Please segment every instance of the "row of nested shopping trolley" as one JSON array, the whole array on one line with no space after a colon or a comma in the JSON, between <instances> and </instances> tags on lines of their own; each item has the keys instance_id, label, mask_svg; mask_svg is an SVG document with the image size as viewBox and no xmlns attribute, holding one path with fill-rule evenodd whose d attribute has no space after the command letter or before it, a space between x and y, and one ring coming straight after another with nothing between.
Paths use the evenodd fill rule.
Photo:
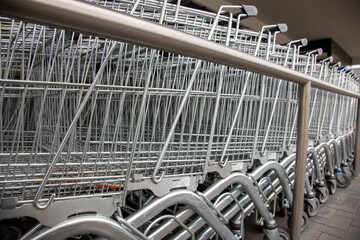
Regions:
<instances>
[{"instance_id":1,"label":"row of nested shopping trolley","mask_svg":"<svg viewBox=\"0 0 360 240\"><path fill-rule=\"evenodd\" d=\"M291 218L292 192L294 177L298 106L298 85L275 78L171 53L2 17L0 24L1 57L0 78L0 219L1 239L59 239L63 238L82 239L217 239L244 239L244 218L256 211L256 222L262 226L267 239L289 239L289 235L275 225L274 215L287 213ZM255 6L222 6L216 14L182 6L181 1L129 0L89 0L91 4L149 20L221 44L312 76L321 80L355 92L359 91L358 79L339 63L332 64L332 57L316 60L322 49L304 52L300 49L308 43L305 38L283 45L277 44L276 37L287 30L286 23L265 26L258 32L243 29L240 24L243 19L258 14ZM305 229L308 218L315 215L319 207L337 187L347 187L354 174L352 166L355 135L356 99L312 88L309 124L309 138L303 223Z\"/></svg>"}]
</instances>

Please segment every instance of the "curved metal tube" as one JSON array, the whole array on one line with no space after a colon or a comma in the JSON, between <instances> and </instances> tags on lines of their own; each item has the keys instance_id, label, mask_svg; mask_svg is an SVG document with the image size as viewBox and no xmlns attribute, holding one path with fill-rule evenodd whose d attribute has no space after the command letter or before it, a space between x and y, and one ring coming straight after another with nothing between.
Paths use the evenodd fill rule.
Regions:
<instances>
[{"instance_id":1,"label":"curved metal tube","mask_svg":"<svg viewBox=\"0 0 360 240\"><path fill-rule=\"evenodd\" d=\"M349 151L350 155L353 151L355 145L355 141L354 132L351 132L349 135L350 141L349 147L350 149L350 153Z\"/></svg>"},{"instance_id":2,"label":"curved metal tube","mask_svg":"<svg viewBox=\"0 0 360 240\"><path fill-rule=\"evenodd\" d=\"M101 236L111 240L116 240L120 239L129 240L135 240L137 239L134 235L123 228L120 224L113 220L106 217L95 215L84 215L72 218L61 223L51 228L48 228L38 232L35 234L30 236L28 239L37 240L44 239L60 240L64 239L80 234L93 234Z\"/></svg>"},{"instance_id":3,"label":"curved metal tube","mask_svg":"<svg viewBox=\"0 0 360 240\"><path fill-rule=\"evenodd\" d=\"M218 226L226 229L226 231L230 231L212 212L199 196L190 191L184 190L177 190L165 196L150 203L142 209L127 218L126 221L136 227L139 227L149 220L163 209L177 203L183 203L188 205L204 219L219 235L224 234L224 230L218 229L218 230L213 226L217 223L214 222L216 219ZM208 195L216 196L230 185L240 183L247 193L262 217L264 218L264 222L267 227L276 227L276 223L262 201L259 194L255 188L251 179L242 173L233 173L226 178L219 181L208 191L207 191L205 196L210 196ZM211 222L208 219L212 217ZM214 188L215 192L211 192ZM211 213L206 213L207 210Z\"/></svg>"},{"instance_id":4,"label":"curved metal tube","mask_svg":"<svg viewBox=\"0 0 360 240\"><path fill-rule=\"evenodd\" d=\"M305 188L307 192L306 196L312 196L310 197L314 196L314 193L313 193L309 179L308 173L306 173L305 184Z\"/></svg>"},{"instance_id":5,"label":"curved metal tube","mask_svg":"<svg viewBox=\"0 0 360 240\"><path fill-rule=\"evenodd\" d=\"M347 150L347 156L350 156L352 152L353 146L353 132L349 132L349 133L345 135Z\"/></svg>"},{"instance_id":6,"label":"curved metal tube","mask_svg":"<svg viewBox=\"0 0 360 240\"><path fill-rule=\"evenodd\" d=\"M280 165L288 169L294 169L295 159L295 154L291 154L291 155L287 157L283 160L280 163ZM251 212L252 208L253 208L248 196L243 196L245 197L241 198L240 202L243 206L247 205L244 207L245 211L247 214ZM224 212L224 215L229 217L235 215L235 214L238 209L238 207L234 204ZM209 227L199 236L204 236L206 240L209 236L212 236L213 230ZM281 190L281 189L279 185L279 181L276 177L273 181L274 186L276 186L277 192L278 194ZM271 187L267 186L264 192L268 193L271 191ZM180 236L182 237L178 239L186 239L184 234ZM271 173L268 175L274 177L275 173ZM200 220L196 222L196 224L201 225ZM233 189L232 192L236 191L237 190ZM264 188L262 185L260 186ZM195 223L191 224L195 225Z\"/></svg>"},{"instance_id":7,"label":"curved metal tube","mask_svg":"<svg viewBox=\"0 0 360 240\"><path fill-rule=\"evenodd\" d=\"M19 240L25 240L30 238L32 234L33 234L38 231L45 226L40 223L38 223L24 234L23 234Z\"/></svg>"},{"instance_id":8,"label":"curved metal tube","mask_svg":"<svg viewBox=\"0 0 360 240\"><path fill-rule=\"evenodd\" d=\"M333 177L334 177L334 169L331 153L329 145L327 143L323 143L316 147L317 151L320 152L322 148L323 149L324 149L326 157L326 161L328 166L327 166L330 173L330 176Z\"/></svg>"},{"instance_id":9,"label":"curved metal tube","mask_svg":"<svg viewBox=\"0 0 360 240\"><path fill-rule=\"evenodd\" d=\"M339 149L339 145L335 139L332 139L327 142L327 143L330 147L332 144L334 148L335 162L334 169L336 165L336 168L340 168L340 164L341 162L339 154L340 154Z\"/></svg>"},{"instance_id":10,"label":"curved metal tube","mask_svg":"<svg viewBox=\"0 0 360 240\"><path fill-rule=\"evenodd\" d=\"M244 209L245 215L250 213L254 205L264 220L264 227L270 229L276 228L276 223L270 213L265 206L260 198L259 193L253 189L254 187L251 179L245 175L240 173L235 173L230 175L226 178L219 181L215 184L221 184L221 186L226 187L232 184L239 183L241 180L241 183L238 188L241 187L241 190L244 190L248 195L243 197L240 201L238 200L239 204L247 207L243 207ZM228 214L229 211L233 212L232 217L239 211L238 203L234 203L232 210L228 210L223 214L229 218L228 219L232 218ZM209 231L212 228L208 228L201 233L202 238L199 239L208 239L211 234ZM201 219L197 218L194 223L192 223L190 227L194 227L200 223L201 225ZM175 239L185 239L185 235L179 234ZM236 188L230 192L235 198L235 193L237 190ZM251 195L254 192L258 196L255 198ZM225 196L224 198L219 204L227 198ZM248 188L252 188L253 190L249 191ZM232 200L233 201L232 197L228 197Z\"/></svg>"},{"instance_id":11,"label":"curved metal tube","mask_svg":"<svg viewBox=\"0 0 360 240\"><path fill-rule=\"evenodd\" d=\"M178 225L170 220L163 224L153 233L148 237L156 239L162 238L166 233L175 229ZM217 182L203 192L206 197L211 200L219 195L227 186L223 186L218 182ZM184 221L189 218L193 215L193 211L190 209L184 209L180 211L175 215L182 221ZM287 167L294 162L296 154L293 153L280 162L281 167ZM248 205L245 210L247 211L251 210L254 206L250 203L251 201L248 195L243 197L239 202L244 206ZM206 223L200 218L196 218L189 228L195 231ZM229 204L234 200L228 196L221 200L217 208L221 210L225 208L225 205ZM180 239L186 239L187 233L186 231L182 231L181 233L176 236ZM236 187L231 191L235 197L239 196L241 192ZM262 171L266 172L270 170L269 165L265 164L258 168L267 168ZM258 179L262 175L254 175L256 172L250 174L255 178L253 179ZM234 205L234 211L238 211L238 207ZM261 183L260 187L265 188ZM275 173L271 173L270 175L275 175ZM231 214L231 218L234 214ZM276 186L278 186L278 182Z\"/></svg>"},{"instance_id":12,"label":"curved metal tube","mask_svg":"<svg viewBox=\"0 0 360 240\"><path fill-rule=\"evenodd\" d=\"M240 233L242 234L244 230L244 226L245 211L241 204L235 196L230 192L226 192L218 197L214 204L215 205L217 205L221 199L228 196L232 198L237 206L239 207L240 211L240 216L236 219L239 221L241 221L240 226ZM206 234L206 232L204 232L197 238L202 239L207 239Z\"/></svg>"},{"instance_id":13,"label":"curved metal tube","mask_svg":"<svg viewBox=\"0 0 360 240\"><path fill-rule=\"evenodd\" d=\"M262 217L264 218L264 223L269 226L276 226L276 224L273 218L270 214L269 212L262 201L259 193L254 187L253 182L249 177L241 173L234 173L214 184L212 188L208 191L207 190L207 194L212 194L212 189L219 193L215 194L217 195L227 187L230 185L235 184L239 184L249 196L251 200L252 201Z\"/></svg>"},{"instance_id":14,"label":"curved metal tube","mask_svg":"<svg viewBox=\"0 0 360 240\"><path fill-rule=\"evenodd\" d=\"M154 221L148 226L144 232L144 235L147 235L152 227L159 222L165 219L169 218L174 220L175 221L190 234L191 234L191 239L194 240L195 240L195 235L185 224L178 220L175 216L171 215L163 215Z\"/></svg>"},{"instance_id":15,"label":"curved metal tube","mask_svg":"<svg viewBox=\"0 0 360 240\"><path fill-rule=\"evenodd\" d=\"M279 164L275 162L268 162L264 164L262 168L259 168L253 171L251 174L254 178L259 177L263 175L268 171L273 170L276 174L285 193L286 194L289 201L289 204L292 205L293 195L292 190L291 192L290 184L286 175L286 173L283 167Z\"/></svg>"},{"instance_id":16,"label":"curved metal tube","mask_svg":"<svg viewBox=\"0 0 360 240\"><path fill-rule=\"evenodd\" d=\"M286 168L295 161L296 157L296 153L294 153L281 160L281 162L279 164L284 168Z\"/></svg>"},{"instance_id":17,"label":"curved metal tube","mask_svg":"<svg viewBox=\"0 0 360 240\"><path fill-rule=\"evenodd\" d=\"M143 233L133 226L125 221L122 217L120 217L119 213L122 213L119 211L120 209L118 206L118 212L113 215L114 219L134 233L139 239L144 240L149 240L149 238L143 234Z\"/></svg>"},{"instance_id":18,"label":"curved metal tube","mask_svg":"<svg viewBox=\"0 0 360 240\"><path fill-rule=\"evenodd\" d=\"M149 237L156 239L161 238L178 226L175 223L170 221L168 221L163 224L154 232ZM223 191L224 187L220 185L217 182L204 191L204 195L209 199L212 199L216 197ZM244 205L245 215L250 213L254 207L248 195L244 195L239 201L242 206ZM190 223L189 228L194 231L198 231L201 227L205 225L204 220L200 217L198 217ZM194 213L189 209L184 209L175 214L182 222L191 217ZM235 216L239 209L238 208L237 204L234 204L229 208L222 214L229 219ZM234 200L229 196L222 199L217 206L218 210L222 210L228 207ZM280 165L284 167L288 167L289 165L294 164L295 154L290 155L281 161ZM281 192L279 181L276 177L274 172L270 172L268 175L275 179L273 181L274 186L276 186L277 192ZM237 198L243 191L243 188L235 186L232 190L228 191ZM186 231L182 231L176 235L175 239L187 239L189 236ZM260 183L260 188L265 189L264 192L268 195L271 191L271 187L265 185L265 183ZM208 236L207 234L211 235L212 230L210 226L208 229L204 231L204 235ZM258 179L262 176L254 176L254 179ZM266 164L264 168L269 167ZM264 167L263 164L260 168Z\"/></svg>"},{"instance_id":19,"label":"curved metal tube","mask_svg":"<svg viewBox=\"0 0 360 240\"><path fill-rule=\"evenodd\" d=\"M158 214L164 209L170 206L181 203L189 206L192 210L200 215L207 223L210 226L224 239L235 239L233 234L219 219L214 213L212 209L205 203L201 196L191 191L187 190L176 190L166 195L161 198L156 199L149 203L141 209L128 217L125 220L130 224L137 228L141 226L148 221Z\"/></svg>"},{"instance_id":20,"label":"curved metal tube","mask_svg":"<svg viewBox=\"0 0 360 240\"><path fill-rule=\"evenodd\" d=\"M317 152L315 148L311 147L309 149L308 147L307 154L311 154L312 158L314 162L314 164L316 175L319 181L319 185L324 185L323 179L321 173L319 162L317 155Z\"/></svg>"},{"instance_id":21,"label":"curved metal tube","mask_svg":"<svg viewBox=\"0 0 360 240\"><path fill-rule=\"evenodd\" d=\"M250 214L253 208L254 208L252 203L248 196L244 196L238 201L244 206L245 214ZM236 213L238 212L238 208L235 203L231 205L230 209L228 205L225 207L229 208L224 212L224 215L230 218L234 215L236 219ZM213 232L213 230L209 227L207 227L201 234L200 236L204 237L199 239L208 239L212 236ZM274 179L272 183L273 186L276 186L277 193L278 193L282 190L280 186L279 182L274 173L270 173L269 176L273 177ZM264 192L267 194L271 193L273 191L271 186L265 186L261 185L261 187L265 188ZM181 235L181 238L178 239L186 239L184 235ZM288 166L289 161L286 161L284 164ZM236 191L236 189L233 189L232 192ZM197 223L192 223L193 226ZM199 224L200 221L196 222Z\"/></svg>"},{"instance_id":22,"label":"curved metal tube","mask_svg":"<svg viewBox=\"0 0 360 240\"><path fill-rule=\"evenodd\" d=\"M339 137L335 140L338 141L339 141L341 145L341 151L340 155L342 155L342 161L340 162L346 163L346 147L345 138L342 136Z\"/></svg>"}]
</instances>

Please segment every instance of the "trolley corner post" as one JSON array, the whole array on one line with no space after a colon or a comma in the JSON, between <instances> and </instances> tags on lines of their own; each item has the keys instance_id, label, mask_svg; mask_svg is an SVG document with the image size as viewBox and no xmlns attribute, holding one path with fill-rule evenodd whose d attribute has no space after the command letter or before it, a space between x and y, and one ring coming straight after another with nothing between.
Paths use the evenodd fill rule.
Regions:
<instances>
[{"instance_id":1,"label":"trolley corner post","mask_svg":"<svg viewBox=\"0 0 360 240\"><path fill-rule=\"evenodd\" d=\"M357 107L356 128L355 139L356 137L355 146L355 174L356 176L360 176L360 99L357 99Z\"/></svg>"},{"instance_id":2,"label":"trolley corner post","mask_svg":"<svg viewBox=\"0 0 360 240\"><path fill-rule=\"evenodd\" d=\"M310 108L310 98L311 82L303 84L299 84L299 105L298 110L299 112L297 121L298 121L297 135L296 158L295 178L294 187L294 197L292 210L291 227L290 231L292 239L296 240L300 239L300 233L302 222L302 216L304 200L304 193L306 170L306 165L308 141L308 124Z\"/></svg>"}]
</instances>

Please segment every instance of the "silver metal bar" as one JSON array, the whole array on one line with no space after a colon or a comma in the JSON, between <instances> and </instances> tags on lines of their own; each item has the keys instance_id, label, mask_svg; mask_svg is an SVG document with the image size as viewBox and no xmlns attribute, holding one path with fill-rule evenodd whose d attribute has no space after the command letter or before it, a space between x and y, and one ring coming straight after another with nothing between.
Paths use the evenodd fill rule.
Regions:
<instances>
[{"instance_id":1,"label":"silver metal bar","mask_svg":"<svg viewBox=\"0 0 360 240\"><path fill-rule=\"evenodd\" d=\"M318 157L318 153L316 149L312 147L309 147L307 150L307 154L311 154L311 159L312 159L314 163L315 172L317 179L318 177L319 184L324 185L323 181L323 177L321 173L320 165Z\"/></svg>"},{"instance_id":2,"label":"silver metal bar","mask_svg":"<svg viewBox=\"0 0 360 240\"><path fill-rule=\"evenodd\" d=\"M191 209L199 214L219 235L225 239L235 239L234 235L231 232L220 220L214 213L210 208L204 201L202 197L189 190L176 190L166 195L151 202L138 211L127 218L126 219L127 222L135 227L139 227L148 221L159 213L167 207L178 203L182 203L188 205Z\"/></svg>"},{"instance_id":3,"label":"silver metal bar","mask_svg":"<svg viewBox=\"0 0 360 240\"><path fill-rule=\"evenodd\" d=\"M38 231L43 227L45 227L40 223L37 224L32 228L24 234L22 236L19 240L25 240L29 238L32 234Z\"/></svg>"},{"instance_id":4,"label":"silver metal bar","mask_svg":"<svg viewBox=\"0 0 360 240\"><path fill-rule=\"evenodd\" d=\"M357 105L356 130L356 134L355 139L356 137L355 146L355 175L358 176L360 175L360 100L357 100Z\"/></svg>"},{"instance_id":5,"label":"silver metal bar","mask_svg":"<svg viewBox=\"0 0 360 240\"><path fill-rule=\"evenodd\" d=\"M311 94L310 92L311 86L310 82L306 84L299 86L299 106L297 138L296 155L296 165L294 189L294 199L292 208L291 229L291 236L293 240L300 240L300 235L301 225L304 200L304 192L306 172L308 137L308 126L310 103Z\"/></svg>"},{"instance_id":6,"label":"silver metal bar","mask_svg":"<svg viewBox=\"0 0 360 240\"><path fill-rule=\"evenodd\" d=\"M35 234L30 236L30 239L36 240L45 239L52 239L56 240L64 239L80 234L95 234L99 236L104 237L108 239L123 239L136 240L137 238L131 233L122 228L119 223L111 219L105 217L94 215L84 215L82 216L73 218L65 221L51 228L40 231Z\"/></svg>"},{"instance_id":7,"label":"silver metal bar","mask_svg":"<svg viewBox=\"0 0 360 240\"><path fill-rule=\"evenodd\" d=\"M183 228L188 232L191 234L191 239L194 240L195 240L195 235L185 224L178 220L175 216L171 215L163 215L151 223L147 228L144 233L144 235L147 235L152 227L159 222L163 220L168 218L172 219L176 222Z\"/></svg>"},{"instance_id":8,"label":"silver metal bar","mask_svg":"<svg viewBox=\"0 0 360 240\"><path fill-rule=\"evenodd\" d=\"M323 143L318 146L317 145L317 150L319 153L321 149L324 149L326 156L326 161L328 165L328 171L330 172L331 176L334 176L334 167L332 163L331 158L330 146L326 143Z\"/></svg>"},{"instance_id":9,"label":"silver metal bar","mask_svg":"<svg viewBox=\"0 0 360 240\"><path fill-rule=\"evenodd\" d=\"M80 106L72 122L57 151L50 165L38 190L36 195L35 196L34 203L35 207L40 208L38 209L43 209L49 206L49 204L53 201L55 197L55 193L52 194L45 205L40 205L39 203L39 199L40 199L48 179L51 176L52 170L55 165L61 154L61 152L64 148L74 129L82 111L85 107L87 102L91 95L98 81L101 77L102 72L105 66L105 62L107 62L111 55L117 44L116 42L112 43L112 44L110 49L103 64L102 64L87 93L82 101Z\"/></svg>"},{"instance_id":10,"label":"silver metal bar","mask_svg":"<svg viewBox=\"0 0 360 240\"><path fill-rule=\"evenodd\" d=\"M360 94L306 75L276 64L238 51L222 45L162 26L158 24L124 14L88 3L74 0L55 0L51 1L41 0L3 0L0 14L29 21L35 22L99 36L114 40L133 43L144 46L172 52L187 56L193 57L212 62L243 69L302 84L310 82L313 87L356 98L360 98Z\"/></svg>"},{"instance_id":11,"label":"silver metal bar","mask_svg":"<svg viewBox=\"0 0 360 240\"><path fill-rule=\"evenodd\" d=\"M233 200L224 196L224 199L220 201L217 207L223 209L229 208L223 213L229 219L233 218L239 211L238 207L234 203L230 209L229 205ZM273 198L284 189L280 185L279 178L275 178L274 182L272 184L276 187L277 191L275 195L272 191L271 185L266 187L264 183L259 184L266 194L268 199ZM239 201L242 206L244 206L245 214L246 216L250 214L255 207L248 195L246 195L239 200ZM265 164L257 169L263 169L259 171L255 170L251 175L253 175L255 179L259 179L262 175L271 169L272 164ZM293 165L294 164L295 154L293 154L282 161L280 166L288 168L288 164ZM222 190L216 186L225 180L221 180L216 183L212 187L208 189L207 193L212 196L216 194L220 194L217 192ZM195 230L199 230L205 223L199 217L196 220L192 222L190 227ZM214 233L209 226L202 234L203 238L199 239L209 239ZM244 189L240 186L238 187L234 187L230 192L237 198L240 192L244 192ZM184 236L188 234L184 231L182 231L182 235L178 234L175 239L188 239ZM274 177L275 174L269 174ZM286 171L290 174L288 170Z\"/></svg>"}]
</instances>

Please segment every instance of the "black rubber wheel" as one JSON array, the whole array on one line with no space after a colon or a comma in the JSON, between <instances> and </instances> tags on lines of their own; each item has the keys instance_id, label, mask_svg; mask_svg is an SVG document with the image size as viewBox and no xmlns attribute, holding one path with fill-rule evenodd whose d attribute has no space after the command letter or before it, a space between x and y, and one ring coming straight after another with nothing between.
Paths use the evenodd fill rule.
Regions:
<instances>
[{"instance_id":1,"label":"black rubber wheel","mask_svg":"<svg viewBox=\"0 0 360 240\"><path fill-rule=\"evenodd\" d=\"M330 194L334 194L336 191L336 185L331 182L328 182L327 186L328 184L328 187Z\"/></svg>"},{"instance_id":2,"label":"black rubber wheel","mask_svg":"<svg viewBox=\"0 0 360 240\"><path fill-rule=\"evenodd\" d=\"M323 204L328 200L329 196L329 189L327 188L325 188L325 194L324 194L319 191L318 190L318 195L319 201L322 205Z\"/></svg>"},{"instance_id":3,"label":"black rubber wheel","mask_svg":"<svg viewBox=\"0 0 360 240\"><path fill-rule=\"evenodd\" d=\"M307 228L308 222L308 215L304 212L302 212L302 217L301 232L302 232ZM289 216L287 224L288 224L289 229L291 229L291 217L293 216Z\"/></svg>"},{"instance_id":4,"label":"black rubber wheel","mask_svg":"<svg viewBox=\"0 0 360 240\"><path fill-rule=\"evenodd\" d=\"M320 205L320 202L318 198L315 198L315 208L311 205L309 203L305 202L305 206L304 207L305 211L309 218L310 217L314 217L317 213L319 209Z\"/></svg>"},{"instance_id":5,"label":"black rubber wheel","mask_svg":"<svg viewBox=\"0 0 360 240\"><path fill-rule=\"evenodd\" d=\"M337 182L337 186L341 188L345 188L349 186L351 180L350 180L349 176L345 175L347 174L342 174L342 178L336 178Z\"/></svg>"},{"instance_id":6,"label":"black rubber wheel","mask_svg":"<svg viewBox=\"0 0 360 240\"><path fill-rule=\"evenodd\" d=\"M280 228L278 228L279 235L281 240L289 240L291 239L289 233L284 230ZM269 239L265 234L264 239L265 240L269 240Z\"/></svg>"}]
</instances>

